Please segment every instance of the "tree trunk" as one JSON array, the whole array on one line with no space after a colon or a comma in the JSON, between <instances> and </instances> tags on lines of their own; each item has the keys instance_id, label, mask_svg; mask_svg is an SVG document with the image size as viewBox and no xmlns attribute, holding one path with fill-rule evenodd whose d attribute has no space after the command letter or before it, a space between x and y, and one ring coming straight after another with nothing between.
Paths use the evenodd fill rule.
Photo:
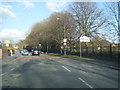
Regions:
<instances>
[{"instance_id":1,"label":"tree trunk","mask_svg":"<svg viewBox=\"0 0 120 90\"><path fill-rule=\"evenodd\" d=\"M94 44L92 44L92 55L94 55Z\"/></svg>"}]
</instances>

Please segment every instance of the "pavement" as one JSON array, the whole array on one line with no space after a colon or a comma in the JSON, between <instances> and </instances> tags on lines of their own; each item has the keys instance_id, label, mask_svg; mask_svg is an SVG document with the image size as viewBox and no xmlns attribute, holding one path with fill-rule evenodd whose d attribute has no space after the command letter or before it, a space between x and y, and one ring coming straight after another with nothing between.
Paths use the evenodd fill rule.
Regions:
<instances>
[{"instance_id":1,"label":"pavement","mask_svg":"<svg viewBox=\"0 0 120 90\"><path fill-rule=\"evenodd\" d=\"M100 57L96 58L98 57L94 58L88 57L84 57L82 58L87 58L89 59L82 62L85 62L92 63L106 67L112 68L113 69L120 70L120 66L119 68L120 65L119 60L118 58L113 58L115 59L111 58ZM74 54L73 56L75 56Z\"/></svg>"},{"instance_id":2,"label":"pavement","mask_svg":"<svg viewBox=\"0 0 120 90\"><path fill-rule=\"evenodd\" d=\"M118 62L118 59L114 59L113 61L111 60L106 60L102 59L104 60L100 59L94 59L90 58L92 59L85 61L86 62L92 63L106 67L112 68L113 69L120 70L119 66L120 66Z\"/></svg>"},{"instance_id":3,"label":"pavement","mask_svg":"<svg viewBox=\"0 0 120 90\"><path fill-rule=\"evenodd\" d=\"M14 56L10 56L5 58L3 58L2 63L2 75L1 73L2 79L2 87L5 88L88 88L92 89L101 88L118 88L118 71L119 70L104 66L100 63L99 62L96 64L93 62L92 64L89 59L89 61L79 61L66 58L59 57L53 56L44 55L36 56L23 56L19 53L16 50L16 54Z\"/></svg>"}]
</instances>

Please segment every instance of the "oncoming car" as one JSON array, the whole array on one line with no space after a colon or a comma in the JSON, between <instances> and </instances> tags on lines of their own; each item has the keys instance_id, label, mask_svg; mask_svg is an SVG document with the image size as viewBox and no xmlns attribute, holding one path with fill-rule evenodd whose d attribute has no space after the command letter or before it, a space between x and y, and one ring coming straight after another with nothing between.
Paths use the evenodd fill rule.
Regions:
<instances>
[{"instance_id":1,"label":"oncoming car","mask_svg":"<svg viewBox=\"0 0 120 90\"><path fill-rule=\"evenodd\" d=\"M22 50L21 53L23 55L29 55L29 54L28 50Z\"/></svg>"},{"instance_id":2,"label":"oncoming car","mask_svg":"<svg viewBox=\"0 0 120 90\"><path fill-rule=\"evenodd\" d=\"M40 50L36 49L32 50L32 55L40 55Z\"/></svg>"}]
</instances>

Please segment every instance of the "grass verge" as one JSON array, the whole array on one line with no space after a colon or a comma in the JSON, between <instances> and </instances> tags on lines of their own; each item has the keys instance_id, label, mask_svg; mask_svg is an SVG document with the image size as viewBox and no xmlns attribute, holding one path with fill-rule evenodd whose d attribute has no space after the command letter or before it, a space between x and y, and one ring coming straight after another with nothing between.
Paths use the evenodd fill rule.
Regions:
<instances>
[{"instance_id":1,"label":"grass verge","mask_svg":"<svg viewBox=\"0 0 120 90\"><path fill-rule=\"evenodd\" d=\"M60 56L61 57L68 58L76 60L91 60L88 58L81 58L77 56L67 55L65 56L60 54L54 53L47 53L47 55Z\"/></svg>"}]
</instances>

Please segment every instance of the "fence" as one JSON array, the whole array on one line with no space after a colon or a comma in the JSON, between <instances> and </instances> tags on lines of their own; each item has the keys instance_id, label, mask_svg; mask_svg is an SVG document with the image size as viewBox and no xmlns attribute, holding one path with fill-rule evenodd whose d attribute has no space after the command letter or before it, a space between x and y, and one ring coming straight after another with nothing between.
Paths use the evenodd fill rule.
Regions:
<instances>
[{"instance_id":1,"label":"fence","mask_svg":"<svg viewBox=\"0 0 120 90\"><path fill-rule=\"evenodd\" d=\"M120 49L119 51L120 46L118 45L116 45L112 46L114 45L104 46L100 45L102 46L87 46L89 47L82 46L82 51L81 49L82 53L82 56L101 56L105 57L118 58L118 57L120 54ZM67 53L70 54L75 55L79 55L80 53L79 47L72 47L70 51L70 49L67 49Z\"/></svg>"}]
</instances>

